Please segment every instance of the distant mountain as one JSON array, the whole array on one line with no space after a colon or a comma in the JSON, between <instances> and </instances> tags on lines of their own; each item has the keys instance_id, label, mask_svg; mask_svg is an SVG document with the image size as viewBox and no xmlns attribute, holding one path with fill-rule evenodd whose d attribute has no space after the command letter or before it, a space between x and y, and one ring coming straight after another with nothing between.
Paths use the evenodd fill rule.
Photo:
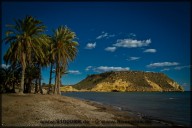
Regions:
<instances>
[{"instance_id":1,"label":"distant mountain","mask_svg":"<svg viewBox=\"0 0 192 128\"><path fill-rule=\"evenodd\" d=\"M147 72L135 71L119 71L115 72L109 72L98 74L90 75L86 78L80 82L75 85L72 87L78 90L96 91L101 92L113 92L118 91L116 92L140 91L184 91L182 87L173 80L164 74L162 73Z\"/></svg>"}]
</instances>

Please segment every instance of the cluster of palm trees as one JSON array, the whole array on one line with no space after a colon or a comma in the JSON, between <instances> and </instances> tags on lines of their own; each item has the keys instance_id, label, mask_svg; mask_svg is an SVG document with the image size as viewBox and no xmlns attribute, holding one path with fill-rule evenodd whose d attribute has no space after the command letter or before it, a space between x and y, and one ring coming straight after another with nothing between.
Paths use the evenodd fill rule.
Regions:
<instances>
[{"instance_id":1,"label":"cluster of palm trees","mask_svg":"<svg viewBox=\"0 0 192 128\"><path fill-rule=\"evenodd\" d=\"M45 34L45 30L46 28L41 21L38 20L31 16L27 16L21 20L22 19L15 20L15 25L6 25L10 29L6 33L6 38L4 39L5 43L11 44L9 48L4 56L4 60L6 63L11 65L11 67L20 66L21 72L19 86L19 93L27 92L31 92L31 87L32 81L36 80L35 88L35 92L38 92L38 89L42 94L41 81L41 68L47 66L51 66L50 67L49 93L53 92L55 94L60 94L61 79L62 75L66 73L67 67L69 62L74 60L77 54L77 49L78 43L74 41L76 34L69 29L69 28L65 26L61 26L53 32L53 35L51 36ZM51 82L53 67L55 67L55 83L54 90L52 89Z\"/></svg>"}]
</instances>

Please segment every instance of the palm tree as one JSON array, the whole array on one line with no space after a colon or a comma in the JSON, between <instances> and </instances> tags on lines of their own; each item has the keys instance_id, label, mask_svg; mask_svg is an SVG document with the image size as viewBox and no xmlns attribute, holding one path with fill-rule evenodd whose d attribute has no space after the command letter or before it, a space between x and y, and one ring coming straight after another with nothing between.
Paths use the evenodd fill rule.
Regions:
<instances>
[{"instance_id":1,"label":"palm tree","mask_svg":"<svg viewBox=\"0 0 192 128\"><path fill-rule=\"evenodd\" d=\"M76 34L69 29L69 28L65 26L65 27L62 26L60 27L54 31L54 34L52 38L53 46L53 48L51 52L53 56L53 58L56 64L56 73L55 86L54 93L56 94L60 94L60 90L61 78L62 74L61 72L67 69L67 68L69 61L73 61L77 54L77 49L78 43L74 41L72 41L76 38Z\"/></svg>"},{"instance_id":2,"label":"palm tree","mask_svg":"<svg viewBox=\"0 0 192 128\"><path fill-rule=\"evenodd\" d=\"M20 77L21 71L20 73L21 69L20 71L20 66L14 65L12 65L8 67L2 67L1 65L0 70L0 76L1 78L0 83L1 89L0 89L1 91L5 90L7 92L15 92L15 85L17 85L19 81L18 80Z\"/></svg>"},{"instance_id":3,"label":"palm tree","mask_svg":"<svg viewBox=\"0 0 192 128\"><path fill-rule=\"evenodd\" d=\"M31 63L32 53L36 56L44 56L42 50L40 46L45 45L47 45L46 39L47 41L47 36L43 34L45 27L42 22L36 19L31 16L26 16L22 21L21 19L15 20L15 25L8 25L6 26L10 28L6 33L7 37L3 40L5 40L5 43L10 43L10 47L6 53L5 55L6 61L7 59L6 63L10 62L11 63L17 63L21 64L22 68L22 72L21 85L19 91L21 93L23 93L24 87L25 70L27 65Z\"/></svg>"}]
</instances>

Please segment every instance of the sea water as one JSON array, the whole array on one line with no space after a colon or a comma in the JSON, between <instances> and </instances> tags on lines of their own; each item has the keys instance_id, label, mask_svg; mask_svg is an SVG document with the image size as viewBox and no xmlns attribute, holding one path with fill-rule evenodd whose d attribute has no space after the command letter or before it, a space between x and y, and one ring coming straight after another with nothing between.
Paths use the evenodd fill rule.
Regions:
<instances>
[{"instance_id":1,"label":"sea water","mask_svg":"<svg viewBox=\"0 0 192 128\"><path fill-rule=\"evenodd\" d=\"M191 118L190 111L190 92L68 92L66 93L62 93L62 95L73 97L81 99L88 100L96 102L100 102L100 103L114 106L126 111L131 111L141 113L141 114L152 118L157 119L174 122L175 123L179 125L183 125L188 126L190 125Z\"/></svg>"}]
</instances>

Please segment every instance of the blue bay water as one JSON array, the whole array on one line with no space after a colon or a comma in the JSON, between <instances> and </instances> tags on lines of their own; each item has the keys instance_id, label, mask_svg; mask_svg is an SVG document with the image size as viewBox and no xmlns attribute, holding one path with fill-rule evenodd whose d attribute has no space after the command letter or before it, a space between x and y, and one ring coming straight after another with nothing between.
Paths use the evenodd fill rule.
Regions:
<instances>
[{"instance_id":1,"label":"blue bay water","mask_svg":"<svg viewBox=\"0 0 192 128\"><path fill-rule=\"evenodd\" d=\"M103 104L111 105L117 107L121 108L122 110L126 110L140 113L143 115L157 119L159 119L173 122L177 124L182 125L189 126L190 124L190 96L190 92L69 92L65 93L62 93L62 95L88 100L102 103Z\"/></svg>"}]
</instances>

